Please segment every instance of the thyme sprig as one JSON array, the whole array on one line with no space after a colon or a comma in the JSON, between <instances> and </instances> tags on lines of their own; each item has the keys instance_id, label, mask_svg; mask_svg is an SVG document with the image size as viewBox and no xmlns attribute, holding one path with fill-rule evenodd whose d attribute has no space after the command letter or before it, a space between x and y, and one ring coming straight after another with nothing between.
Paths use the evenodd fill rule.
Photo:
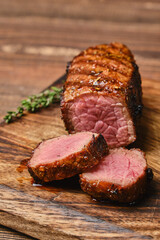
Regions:
<instances>
[{"instance_id":1,"label":"thyme sprig","mask_svg":"<svg viewBox=\"0 0 160 240\"><path fill-rule=\"evenodd\" d=\"M21 106L18 107L16 111L8 111L6 116L4 118L5 122L8 123L18 118L20 118L24 115L24 111L33 112L35 112L41 108L45 108L49 106L50 104L61 101L60 100L60 98L62 90L61 88L53 87L51 87L51 88L39 94L30 96L28 98L21 101Z\"/></svg>"}]
</instances>

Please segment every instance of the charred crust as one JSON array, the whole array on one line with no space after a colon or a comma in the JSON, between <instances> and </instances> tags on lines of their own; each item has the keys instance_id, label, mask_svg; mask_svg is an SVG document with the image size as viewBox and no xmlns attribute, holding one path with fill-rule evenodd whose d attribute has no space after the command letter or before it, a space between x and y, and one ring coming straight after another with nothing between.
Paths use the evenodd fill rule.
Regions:
<instances>
[{"instance_id":1,"label":"charred crust","mask_svg":"<svg viewBox=\"0 0 160 240\"><path fill-rule=\"evenodd\" d=\"M94 134L92 135L94 142L95 140L95 135Z\"/></svg>"},{"instance_id":2,"label":"charred crust","mask_svg":"<svg viewBox=\"0 0 160 240\"><path fill-rule=\"evenodd\" d=\"M106 199L117 202L124 203L131 203L136 201L142 198L146 191L147 177L146 171L144 171L144 174L138 178L136 182L130 185L125 186L125 187L118 185L97 180L93 181L94 180L90 181L84 177L83 178L83 174L80 174L80 183L82 190L98 200L102 200Z\"/></svg>"},{"instance_id":3,"label":"charred crust","mask_svg":"<svg viewBox=\"0 0 160 240\"><path fill-rule=\"evenodd\" d=\"M153 179L153 172L151 168L147 168L146 173L147 171L147 180L150 181Z\"/></svg>"},{"instance_id":4,"label":"charred crust","mask_svg":"<svg viewBox=\"0 0 160 240\"><path fill-rule=\"evenodd\" d=\"M66 74L70 73L69 72L69 70L71 63L71 61L70 61L68 62L67 63L66 70Z\"/></svg>"},{"instance_id":5,"label":"charred crust","mask_svg":"<svg viewBox=\"0 0 160 240\"><path fill-rule=\"evenodd\" d=\"M117 195L118 193L118 189L117 188L113 191L114 192L112 193Z\"/></svg>"},{"instance_id":6,"label":"charred crust","mask_svg":"<svg viewBox=\"0 0 160 240\"><path fill-rule=\"evenodd\" d=\"M140 116L141 116L143 107L142 100L142 94L141 81L141 77L139 73L137 64L134 62L132 62L133 70L131 78L129 82L128 81L128 86L126 90L126 101L130 111L130 114L134 122L135 125L137 120Z\"/></svg>"},{"instance_id":7,"label":"charred crust","mask_svg":"<svg viewBox=\"0 0 160 240\"><path fill-rule=\"evenodd\" d=\"M106 150L105 154L109 153L108 152L108 147L106 142L102 134L99 134L98 138L96 140L94 133L93 135L93 140L90 145L90 146L92 149L96 149L97 152L104 152L104 150Z\"/></svg>"},{"instance_id":8,"label":"charred crust","mask_svg":"<svg viewBox=\"0 0 160 240\"><path fill-rule=\"evenodd\" d=\"M137 116L140 116L142 113L143 105L139 105L135 107L134 114L135 118Z\"/></svg>"}]
</instances>

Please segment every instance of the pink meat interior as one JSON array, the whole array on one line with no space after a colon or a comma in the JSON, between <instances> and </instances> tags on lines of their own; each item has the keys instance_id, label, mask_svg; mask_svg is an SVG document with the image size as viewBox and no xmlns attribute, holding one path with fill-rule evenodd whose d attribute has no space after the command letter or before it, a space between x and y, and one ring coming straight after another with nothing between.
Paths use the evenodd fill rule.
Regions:
<instances>
[{"instance_id":1,"label":"pink meat interior","mask_svg":"<svg viewBox=\"0 0 160 240\"><path fill-rule=\"evenodd\" d=\"M76 132L85 131L89 131L98 133L102 133L109 147L112 148L121 146L125 146L134 141L135 137L134 127L130 116L124 102L120 102L120 100L116 97L111 97L99 95L89 94L88 95L84 95L79 98L75 99L74 101L69 103L69 109L68 113L69 115L69 119L72 119L72 124Z\"/></svg>"},{"instance_id":2,"label":"pink meat interior","mask_svg":"<svg viewBox=\"0 0 160 240\"><path fill-rule=\"evenodd\" d=\"M79 133L70 135L64 135L60 137L51 139L44 141L36 148L32 157L30 161L30 166L34 167L39 165L43 165L54 162L58 160L64 159L66 157L72 154L80 151L83 149L84 145L87 145L91 140L93 136L93 133L89 132L83 132ZM94 134L95 137L98 134Z\"/></svg>"},{"instance_id":3,"label":"pink meat interior","mask_svg":"<svg viewBox=\"0 0 160 240\"><path fill-rule=\"evenodd\" d=\"M133 184L144 172L146 168L146 161L142 152L138 150L132 149L134 150L129 150L121 148L113 150L110 150L110 154L105 157L99 164L86 173L83 173L83 177L84 177L90 181L96 181L94 180L104 181L124 186L128 185L132 183Z\"/></svg>"}]
</instances>

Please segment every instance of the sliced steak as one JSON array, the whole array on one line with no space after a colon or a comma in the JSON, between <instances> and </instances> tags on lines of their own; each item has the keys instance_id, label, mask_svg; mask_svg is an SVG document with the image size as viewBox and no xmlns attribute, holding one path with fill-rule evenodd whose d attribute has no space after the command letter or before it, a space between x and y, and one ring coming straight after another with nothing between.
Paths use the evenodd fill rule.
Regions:
<instances>
[{"instance_id":1,"label":"sliced steak","mask_svg":"<svg viewBox=\"0 0 160 240\"><path fill-rule=\"evenodd\" d=\"M136 120L140 114L142 109L142 102L141 98L142 94L141 85L141 80L139 72L133 56L129 49L125 45L118 43L112 43L108 45L99 45L95 47L91 47L84 51L74 58L69 67L66 81L64 85L64 91L61 103L62 118L69 133L81 132L82 131L89 131L98 133L102 133L107 142L108 146L111 148L125 146L136 140L135 126Z\"/></svg>"},{"instance_id":2,"label":"sliced steak","mask_svg":"<svg viewBox=\"0 0 160 240\"><path fill-rule=\"evenodd\" d=\"M35 150L28 164L28 169L30 173L37 182L47 182L55 180L58 180L70 177L76 174L84 172L87 169L95 166L108 151L106 142L101 134L94 134L90 132L84 132L71 135L65 135L60 137L47 140L40 143Z\"/></svg>"},{"instance_id":3,"label":"sliced steak","mask_svg":"<svg viewBox=\"0 0 160 240\"><path fill-rule=\"evenodd\" d=\"M141 198L144 193L146 188L147 172L147 166L144 154L141 150L137 149L133 149L129 150L122 148L111 150L110 151L109 155L102 159L99 164L91 169L87 172L80 175L80 183L82 190L86 192L92 196L98 199L108 199L124 203L129 203L135 201L140 198Z\"/></svg>"}]
</instances>

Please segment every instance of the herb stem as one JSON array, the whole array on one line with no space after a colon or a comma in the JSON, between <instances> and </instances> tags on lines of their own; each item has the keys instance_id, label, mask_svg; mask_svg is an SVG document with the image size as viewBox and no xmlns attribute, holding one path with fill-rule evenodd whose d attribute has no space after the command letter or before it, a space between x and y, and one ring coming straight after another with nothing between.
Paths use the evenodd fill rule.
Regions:
<instances>
[{"instance_id":1,"label":"herb stem","mask_svg":"<svg viewBox=\"0 0 160 240\"><path fill-rule=\"evenodd\" d=\"M22 117L24 115L24 111L33 112L38 111L39 109L48 107L50 104L61 101L60 100L61 92L62 92L62 88L52 87L51 88L39 94L30 96L28 98L21 101L21 106L18 107L16 111L8 111L6 117L5 115L4 119L6 123L10 123L12 121Z\"/></svg>"}]
</instances>

